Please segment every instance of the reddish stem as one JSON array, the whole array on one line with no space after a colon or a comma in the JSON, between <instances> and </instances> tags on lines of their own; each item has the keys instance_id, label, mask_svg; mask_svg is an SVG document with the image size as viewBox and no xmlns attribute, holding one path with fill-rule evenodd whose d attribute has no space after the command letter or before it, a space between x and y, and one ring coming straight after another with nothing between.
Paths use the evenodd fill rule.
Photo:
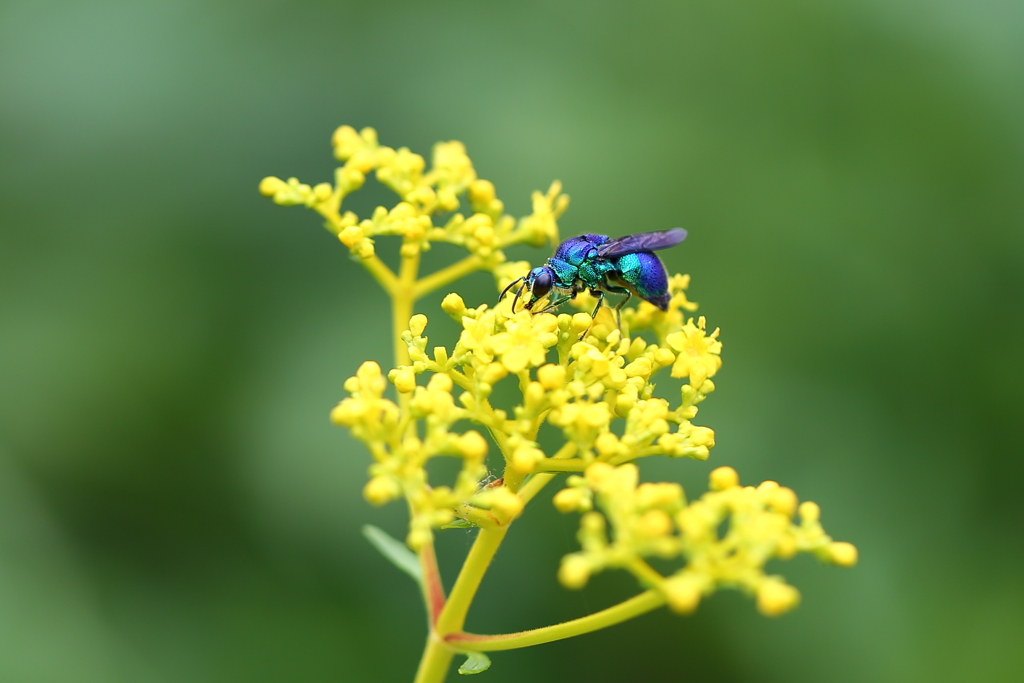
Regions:
<instances>
[{"instance_id":1,"label":"reddish stem","mask_svg":"<svg viewBox=\"0 0 1024 683\"><path fill-rule=\"evenodd\" d=\"M439 571L432 543L428 543L421 551L420 556L423 574L425 598L429 615L429 621L431 625L435 624L446 602L446 598Z\"/></svg>"}]
</instances>

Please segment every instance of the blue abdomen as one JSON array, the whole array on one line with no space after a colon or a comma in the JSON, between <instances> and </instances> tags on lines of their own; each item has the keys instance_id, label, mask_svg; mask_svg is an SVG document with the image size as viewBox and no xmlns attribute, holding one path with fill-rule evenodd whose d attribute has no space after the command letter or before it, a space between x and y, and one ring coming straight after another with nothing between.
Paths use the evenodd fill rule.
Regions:
<instances>
[{"instance_id":1,"label":"blue abdomen","mask_svg":"<svg viewBox=\"0 0 1024 683\"><path fill-rule=\"evenodd\" d=\"M655 254L648 252L639 252L622 255L616 260L617 279L627 286L644 299L664 310L666 309L670 298L668 291L668 277L664 266L660 260Z\"/></svg>"}]
</instances>

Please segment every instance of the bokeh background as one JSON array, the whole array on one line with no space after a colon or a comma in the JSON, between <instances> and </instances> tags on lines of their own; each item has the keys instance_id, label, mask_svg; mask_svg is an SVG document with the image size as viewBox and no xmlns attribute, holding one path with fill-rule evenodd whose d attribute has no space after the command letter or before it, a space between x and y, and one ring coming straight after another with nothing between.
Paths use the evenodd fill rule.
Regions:
<instances>
[{"instance_id":1,"label":"bokeh background","mask_svg":"<svg viewBox=\"0 0 1024 683\"><path fill-rule=\"evenodd\" d=\"M723 333L725 365L700 417L719 434L710 462L652 461L645 477L679 481L698 495L712 467L732 464L746 483L772 477L821 504L829 533L860 546L861 565L842 571L802 558L778 567L805 595L796 613L768 621L741 595L719 593L687 619L662 611L596 635L495 656L488 681L1019 681L1024 669L1024 417L1024 4L1000 1L900 0L657 2L89 2L0 1L0 680L7 682L411 681L426 632L414 585L368 546L359 531L367 521L402 536L403 508L372 509L359 497L369 459L363 449L326 418L362 359L389 360L386 299L310 211L279 208L256 193L263 175L331 180L330 134L340 124L377 127L383 143L427 154L436 140L460 139L514 216L529 212L529 193L559 178L573 199L561 231L619 234L685 226L691 238L663 255L670 267L693 275L692 296ZM558 558L575 548L574 525L541 501L518 523L489 574L466 627L479 632L523 629L582 615L636 590L630 577L602 574L584 592L566 592L554 581ZM449 586L472 535L453 530L441 539L442 568ZM460 286L467 300L490 301L495 294L485 277ZM387 195L364 191L351 205L364 212ZM549 253L525 248L510 256L538 261Z\"/></svg>"}]
</instances>

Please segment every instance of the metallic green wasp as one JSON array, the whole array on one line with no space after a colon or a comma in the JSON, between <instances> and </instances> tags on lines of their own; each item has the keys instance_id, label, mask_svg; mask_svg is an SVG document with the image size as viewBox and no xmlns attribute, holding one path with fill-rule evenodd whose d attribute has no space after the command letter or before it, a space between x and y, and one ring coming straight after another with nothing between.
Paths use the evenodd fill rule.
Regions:
<instances>
[{"instance_id":1,"label":"metallic green wasp","mask_svg":"<svg viewBox=\"0 0 1024 683\"><path fill-rule=\"evenodd\" d=\"M680 227L669 230L636 234L613 238L603 235L585 234L565 240L544 265L532 269L529 274L510 283L501 294L499 301L510 289L519 284L513 303L513 311L524 292L529 291L529 298L524 305L525 310L532 310L537 302L550 294L552 299L538 313L551 311L586 290L598 298L598 303L591 316L595 317L607 292L627 295L615 306L616 315L633 294L653 304L662 310L666 310L671 296L668 291L668 276L664 265L653 252L679 244L686 238L687 232Z\"/></svg>"}]
</instances>

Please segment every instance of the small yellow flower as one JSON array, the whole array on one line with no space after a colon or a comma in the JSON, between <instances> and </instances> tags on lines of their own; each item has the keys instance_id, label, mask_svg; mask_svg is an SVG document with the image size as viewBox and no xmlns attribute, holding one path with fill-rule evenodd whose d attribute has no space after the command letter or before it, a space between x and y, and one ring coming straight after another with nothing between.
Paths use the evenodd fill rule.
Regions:
<instances>
[{"instance_id":1,"label":"small yellow flower","mask_svg":"<svg viewBox=\"0 0 1024 683\"><path fill-rule=\"evenodd\" d=\"M678 353L671 371L673 377L688 377L690 385L699 386L707 379L715 375L721 365L721 343L717 338L719 334L718 328L710 335L705 334L705 319L702 315L695 326L692 319L686 323L681 330L667 335L666 342Z\"/></svg>"},{"instance_id":2,"label":"small yellow flower","mask_svg":"<svg viewBox=\"0 0 1024 683\"><path fill-rule=\"evenodd\" d=\"M534 315L528 311L520 311L504 322L505 331L490 336L487 344L494 355L499 356L502 364L511 373L516 374L528 367L537 367L545 363L548 349L556 344L558 339L554 331L557 326L557 318L550 314Z\"/></svg>"}]
</instances>

